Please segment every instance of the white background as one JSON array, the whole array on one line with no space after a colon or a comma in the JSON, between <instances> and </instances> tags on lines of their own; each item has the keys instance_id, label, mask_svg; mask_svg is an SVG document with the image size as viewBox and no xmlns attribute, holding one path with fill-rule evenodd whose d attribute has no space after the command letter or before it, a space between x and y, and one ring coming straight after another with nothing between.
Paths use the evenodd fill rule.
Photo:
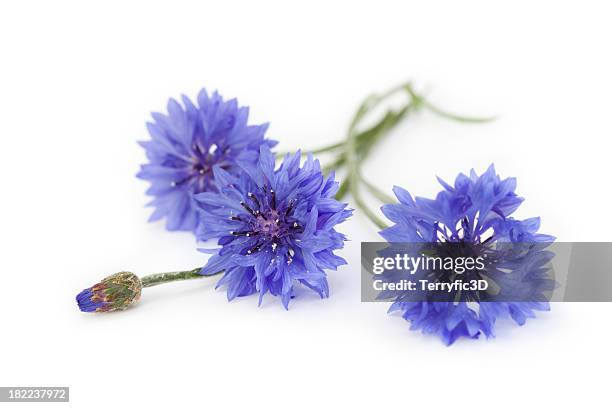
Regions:
<instances>
[{"instance_id":1,"label":"white background","mask_svg":"<svg viewBox=\"0 0 612 408\"><path fill-rule=\"evenodd\" d=\"M114 271L129 270L142 274L191 268L206 262L189 233L167 233L161 223L147 224L146 184L134 177L145 156L135 141L147 139L144 124L152 110L163 111L168 97L194 96L203 85L250 106L253 123L271 121L269 136L281 141L281 148L312 147L341 139L353 110L364 96L410 78L440 106L464 114L499 115L500 119L489 125L460 125L425 113L411 118L374 151L374 157L363 165L365 174L387 191L396 183L417 195L431 196L439 190L434 175L452 180L458 172L495 163L501 176L518 176L518 193L526 198L518 217L542 216L542 231L565 241L609 241L612 62L610 58L611 11L604 2L488 2L303 2L301 6L280 2L126 2L6 1L0 7L0 176L1 180L0 331L0 385L44 385L71 386L71 405L97 407L154 404L164 406L328 406L332 405L463 406L604 405L609 381L612 304L559 304L522 327L500 324L496 340L462 341L447 349L438 339L411 332L400 317L386 315L387 304L364 304L359 302L359 241L377 240L376 229L358 214L341 228L352 238L343 253L350 265L330 274L331 298L322 301L310 294L296 298L287 313L276 298L269 298L257 309L255 296L227 303L224 291L213 291L214 281L183 282L146 290L140 304L127 312L90 316L77 311L74 296L80 290Z\"/></svg>"}]
</instances>

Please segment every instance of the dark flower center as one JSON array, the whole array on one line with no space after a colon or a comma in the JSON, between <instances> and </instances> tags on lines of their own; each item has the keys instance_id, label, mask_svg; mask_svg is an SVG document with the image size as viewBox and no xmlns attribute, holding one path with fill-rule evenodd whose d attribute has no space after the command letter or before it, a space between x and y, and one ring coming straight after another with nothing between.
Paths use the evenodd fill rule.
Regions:
<instances>
[{"instance_id":1,"label":"dark flower center","mask_svg":"<svg viewBox=\"0 0 612 408\"><path fill-rule=\"evenodd\" d=\"M291 200L285 205L277 205L276 195L274 190L265 187L256 194L249 192L247 195L249 199L248 203L243 201L239 204L250 214L247 216L235 216L231 219L244 221L244 226L242 230L231 232L235 236L244 236L252 238L253 245L248 249L247 254L251 254L260 250L265 247L271 246L272 251L276 251L279 245L288 245L288 239L292 234L301 232L303 229L298 220L293 217L293 213L295 200ZM288 249L289 257L293 256L293 251Z\"/></svg>"},{"instance_id":2,"label":"dark flower center","mask_svg":"<svg viewBox=\"0 0 612 408\"><path fill-rule=\"evenodd\" d=\"M194 164L193 171L202 175L203 175L212 171L212 168L209 163L199 163L195 165Z\"/></svg>"},{"instance_id":3,"label":"dark flower center","mask_svg":"<svg viewBox=\"0 0 612 408\"><path fill-rule=\"evenodd\" d=\"M217 145L213 144L206 149L201 148L198 143L194 143L192 147L193 155L192 161L189 165L188 175L182 179L171 183L173 187L188 185L192 186L194 194L209 191L213 184L213 166L217 165L226 170L229 164L225 161L226 154L229 150L229 146L223 149L219 149Z\"/></svg>"},{"instance_id":4,"label":"dark flower center","mask_svg":"<svg viewBox=\"0 0 612 408\"><path fill-rule=\"evenodd\" d=\"M275 238L279 238L283 230L280 221L279 215L276 210L272 210L266 215L258 214L255 220L255 224L253 230L258 232L270 238L271 239Z\"/></svg>"},{"instance_id":5,"label":"dark flower center","mask_svg":"<svg viewBox=\"0 0 612 408\"><path fill-rule=\"evenodd\" d=\"M457 224L453 230L441 222L435 223L436 235L434 241L428 245L426 250L430 256L438 257L443 259L449 257L454 259L461 258L470 258L475 259L479 257L487 258L490 254L490 243L496 239L494 233L487 237L485 232L477 230L477 221L464 217ZM435 273L435 281L440 282L452 282L458 279L469 281L473 279L483 279L487 273L486 267L484 270L472 270L466 271L462 274L458 274L451 270L443 270ZM478 291L459 291L462 300L473 301L478 301L479 294Z\"/></svg>"}]
</instances>

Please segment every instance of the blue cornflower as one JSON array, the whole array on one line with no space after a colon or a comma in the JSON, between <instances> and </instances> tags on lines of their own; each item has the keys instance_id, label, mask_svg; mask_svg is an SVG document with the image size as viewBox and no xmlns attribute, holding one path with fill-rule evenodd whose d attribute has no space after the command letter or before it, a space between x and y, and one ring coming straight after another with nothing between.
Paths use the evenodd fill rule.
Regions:
<instances>
[{"instance_id":1,"label":"blue cornflower","mask_svg":"<svg viewBox=\"0 0 612 408\"><path fill-rule=\"evenodd\" d=\"M153 221L166 217L166 226L168 230L183 230L194 231L198 222L198 217L193 200L193 195L214 189L212 167L217 166L233 174L238 171L237 161L256 163L259 149L262 145L272 147L277 143L263 138L268 125L247 125L249 107L239 107L236 99L225 101L216 91L210 97L204 88L197 97L198 107L185 96L182 97L183 107L175 99L170 99L167 106L168 114L152 113L153 121L146 124L151 137L151 141L139 142L145 148L149 163L142 165L138 177L152 182L147 194L156 197L148 204L156 208L149 220Z\"/></svg>"},{"instance_id":2,"label":"blue cornflower","mask_svg":"<svg viewBox=\"0 0 612 408\"><path fill-rule=\"evenodd\" d=\"M458 174L453 187L438 178L444 189L433 200L418 197L414 200L407 191L399 187L394 187L394 192L400 203L382 206L382 212L395 224L379 233L389 242L429 243L446 242L464 242L475 246L499 243L541 243L552 242L555 238L537 232L540 224L540 218L517 220L509 216L521 205L523 199L515 194L516 178L499 179L492 164L480 177L472 170L469 176ZM535 317L534 310L549 310L548 301L512 302L405 302L399 296L388 311L400 311L403 318L411 323L411 329L439 335L445 343L450 345L461 336L476 338L482 333L488 337L493 337L495 323L498 318L511 317L518 325L523 325L528 317ZM534 261L534 283L542 282L540 265ZM529 259L546 260L546 253L536 251ZM546 288L550 288L550 282L545 281Z\"/></svg>"},{"instance_id":3,"label":"blue cornflower","mask_svg":"<svg viewBox=\"0 0 612 408\"><path fill-rule=\"evenodd\" d=\"M200 272L205 275L213 274L223 269L224 273L217 286L226 285L228 300L258 292L260 305L265 292L280 297L286 310L298 283L318 293L321 298L330 296L325 269L335 270L346 262L343 258L335 255L334 251L343 247L346 237L333 228L352 214L345 203L338 202L334 197L339 187L332 174L325 178L318 161L309 156L300 168L300 153L286 156L281 165L275 170L275 157L265 145L261 149L257 166L252 166L247 162L237 161L245 171L239 175L232 175L219 166L213 167L215 190L194 196L200 208L200 224L196 235L202 240L217 238L220 247Z\"/></svg>"}]
</instances>

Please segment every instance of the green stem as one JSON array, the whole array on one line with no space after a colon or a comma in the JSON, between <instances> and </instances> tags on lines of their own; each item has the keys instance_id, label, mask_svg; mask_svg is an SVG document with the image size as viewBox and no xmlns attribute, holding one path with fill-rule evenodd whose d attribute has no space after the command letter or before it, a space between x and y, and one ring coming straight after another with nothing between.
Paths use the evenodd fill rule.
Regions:
<instances>
[{"instance_id":1,"label":"green stem","mask_svg":"<svg viewBox=\"0 0 612 408\"><path fill-rule=\"evenodd\" d=\"M192 270L175 272L167 272L148 275L141 278L143 288L146 287L150 287L165 283L177 281L196 279L212 276L216 275L223 272L223 271L218 272L212 275L204 275L198 274L202 267L199 267Z\"/></svg>"},{"instance_id":2,"label":"green stem","mask_svg":"<svg viewBox=\"0 0 612 408\"><path fill-rule=\"evenodd\" d=\"M409 93L413 99L410 105L417 105L413 102L417 99L421 99L412 90L410 83L406 83L392 88L381 95L370 95L362 104L361 108L363 116L381 103L382 101L396 93L403 90ZM389 112L381 121L372 127L355 135L357 140L357 144L361 146L365 142L367 142L379 134L380 128L387 125L389 120L388 115L392 112ZM316 149L304 150L301 153L302 157L312 152L314 154L335 151L345 146L346 141L340 141ZM403 116L405 112L396 113L397 117L394 123L397 123ZM283 158L288 152L281 152L276 155L277 158ZM354 122L362 119L355 117ZM366 144L366 146L371 145L371 142Z\"/></svg>"},{"instance_id":3,"label":"green stem","mask_svg":"<svg viewBox=\"0 0 612 408\"><path fill-rule=\"evenodd\" d=\"M361 177L361 181L364 185L370 192L371 194L382 202L386 204L391 204L397 202L394 198L387 194L382 191L367 180L363 177Z\"/></svg>"},{"instance_id":4,"label":"green stem","mask_svg":"<svg viewBox=\"0 0 612 408\"><path fill-rule=\"evenodd\" d=\"M348 183L348 189L351 194L356 205L374 224L382 230L388 227L368 206L363 200L359 188L360 175L357 154L357 149L355 129L358 123L368 110L371 99L366 99L366 101L362 104L350 125L347 137L346 150L346 159L348 171L347 181Z\"/></svg>"},{"instance_id":5,"label":"green stem","mask_svg":"<svg viewBox=\"0 0 612 408\"><path fill-rule=\"evenodd\" d=\"M437 115L444 118L455 121L465 123L484 123L493 121L497 119L496 117L471 117L461 116L447 112L433 105L427 101L423 99L423 104L428 110Z\"/></svg>"},{"instance_id":6,"label":"green stem","mask_svg":"<svg viewBox=\"0 0 612 408\"><path fill-rule=\"evenodd\" d=\"M408 115L424 108L441 117L459 122L470 123L480 123L492 121L496 117L485 117L481 118L460 116L445 111L432 104L423 96L416 93L410 83L405 83L378 95L371 95L362 102L352 120L349 127L346 142L338 142L310 151L314 153L327 152L334 152L335 156L331 162L323 168L325 174L334 169L339 169L346 164L347 174L336 195L336 199L341 200L349 192L352 196L356 206L375 224L380 228L387 228L386 224L367 206L361 195L360 186L362 185L376 198L384 203L395 203L395 199L364 179L361 173L361 163L369 154L372 148ZM405 92L409 99L400 110L388 110L376 124L365 130L356 132L363 119L382 103L398 92Z\"/></svg>"}]
</instances>

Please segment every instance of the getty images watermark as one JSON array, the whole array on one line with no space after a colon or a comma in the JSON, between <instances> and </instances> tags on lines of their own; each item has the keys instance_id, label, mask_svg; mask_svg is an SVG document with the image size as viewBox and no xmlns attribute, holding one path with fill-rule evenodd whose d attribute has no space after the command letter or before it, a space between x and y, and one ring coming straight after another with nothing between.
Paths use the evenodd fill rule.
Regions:
<instances>
[{"instance_id":1,"label":"getty images watermark","mask_svg":"<svg viewBox=\"0 0 612 408\"><path fill-rule=\"evenodd\" d=\"M609 255L612 251L612 243L466 243L378 243L368 242L361 245L362 275L362 301L420 301L443 302L471 301L484 302L594 301L612 301L612 276Z\"/></svg>"}]
</instances>

